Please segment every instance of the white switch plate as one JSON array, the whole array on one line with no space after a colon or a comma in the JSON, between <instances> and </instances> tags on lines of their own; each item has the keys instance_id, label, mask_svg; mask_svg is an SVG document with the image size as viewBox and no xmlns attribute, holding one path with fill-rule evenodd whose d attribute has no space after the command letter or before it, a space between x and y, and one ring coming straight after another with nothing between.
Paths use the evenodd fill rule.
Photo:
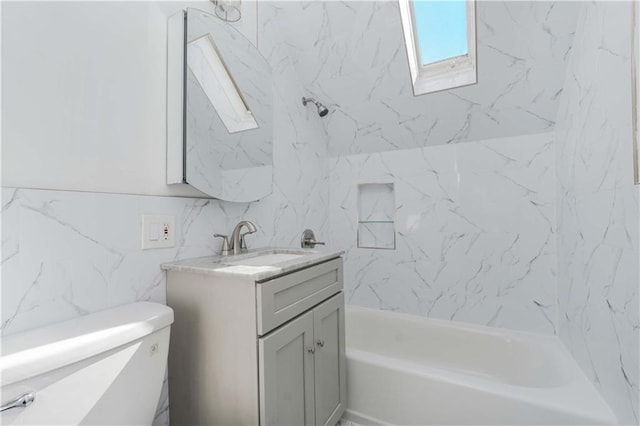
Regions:
<instances>
[{"instance_id":1,"label":"white switch plate","mask_svg":"<svg viewBox=\"0 0 640 426\"><path fill-rule=\"evenodd\" d=\"M141 225L141 246L143 250L147 249L166 248L175 247L175 216L169 215L142 215Z\"/></svg>"}]
</instances>

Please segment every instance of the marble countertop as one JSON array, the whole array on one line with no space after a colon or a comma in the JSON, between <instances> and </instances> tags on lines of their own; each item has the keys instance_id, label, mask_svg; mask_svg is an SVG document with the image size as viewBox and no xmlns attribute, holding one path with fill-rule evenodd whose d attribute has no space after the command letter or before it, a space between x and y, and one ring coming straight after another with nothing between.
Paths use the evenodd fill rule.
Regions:
<instances>
[{"instance_id":1,"label":"marble countertop","mask_svg":"<svg viewBox=\"0 0 640 426\"><path fill-rule=\"evenodd\" d=\"M247 279L255 281L262 281L338 257L342 255L345 251L333 250L278 248L271 247L269 248L253 249L239 255L217 256L210 256L167 262L160 264L162 270L195 273ZM255 258L260 255L269 253L303 254L303 257L289 260L266 266L242 265L242 261Z\"/></svg>"}]
</instances>

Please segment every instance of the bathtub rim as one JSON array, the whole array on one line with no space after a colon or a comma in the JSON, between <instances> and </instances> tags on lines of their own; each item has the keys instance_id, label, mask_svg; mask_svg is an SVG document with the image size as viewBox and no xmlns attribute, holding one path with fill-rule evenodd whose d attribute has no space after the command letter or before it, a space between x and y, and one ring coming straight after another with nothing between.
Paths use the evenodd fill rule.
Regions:
<instances>
[{"instance_id":1,"label":"bathtub rim","mask_svg":"<svg viewBox=\"0 0 640 426\"><path fill-rule=\"evenodd\" d=\"M413 314L389 310L379 309L351 304L345 304L345 315L352 311L360 311L372 313L379 315L392 315L417 323L426 321L448 328L452 328L467 331L477 331L482 333L500 337L507 333L536 340L547 340L550 342L555 342L558 335L553 335L503 327L496 327L462 321L428 317L417 314Z\"/></svg>"}]
</instances>

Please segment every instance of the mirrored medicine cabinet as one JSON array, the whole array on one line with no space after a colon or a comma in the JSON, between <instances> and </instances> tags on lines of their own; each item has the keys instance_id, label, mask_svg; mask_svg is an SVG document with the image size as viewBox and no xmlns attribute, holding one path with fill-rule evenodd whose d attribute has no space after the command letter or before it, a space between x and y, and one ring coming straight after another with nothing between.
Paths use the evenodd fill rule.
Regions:
<instances>
[{"instance_id":1,"label":"mirrored medicine cabinet","mask_svg":"<svg viewBox=\"0 0 640 426\"><path fill-rule=\"evenodd\" d=\"M168 149L167 174L169 184L188 184L203 193L221 200L240 202L256 201L272 192L273 101L270 65L253 44L236 29L213 14L196 9L189 8L171 17L168 25L168 123L167 127Z\"/></svg>"}]
</instances>

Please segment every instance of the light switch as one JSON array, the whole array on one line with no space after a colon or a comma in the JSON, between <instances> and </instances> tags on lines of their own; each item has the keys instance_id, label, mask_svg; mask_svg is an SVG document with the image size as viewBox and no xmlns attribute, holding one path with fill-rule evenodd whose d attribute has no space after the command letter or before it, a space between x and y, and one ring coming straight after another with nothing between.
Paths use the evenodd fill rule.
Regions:
<instances>
[{"instance_id":1,"label":"light switch","mask_svg":"<svg viewBox=\"0 0 640 426\"><path fill-rule=\"evenodd\" d=\"M157 241L159 238L159 224L157 223L150 223L149 226L149 241Z\"/></svg>"},{"instance_id":2,"label":"light switch","mask_svg":"<svg viewBox=\"0 0 640 426\"><path fill-rule=\"evenodd\" d=\"M141 245L142 249L150 249L175 247L175 216L167 215L142 215L141 222Z\"/></svg>"}]
</instances>

